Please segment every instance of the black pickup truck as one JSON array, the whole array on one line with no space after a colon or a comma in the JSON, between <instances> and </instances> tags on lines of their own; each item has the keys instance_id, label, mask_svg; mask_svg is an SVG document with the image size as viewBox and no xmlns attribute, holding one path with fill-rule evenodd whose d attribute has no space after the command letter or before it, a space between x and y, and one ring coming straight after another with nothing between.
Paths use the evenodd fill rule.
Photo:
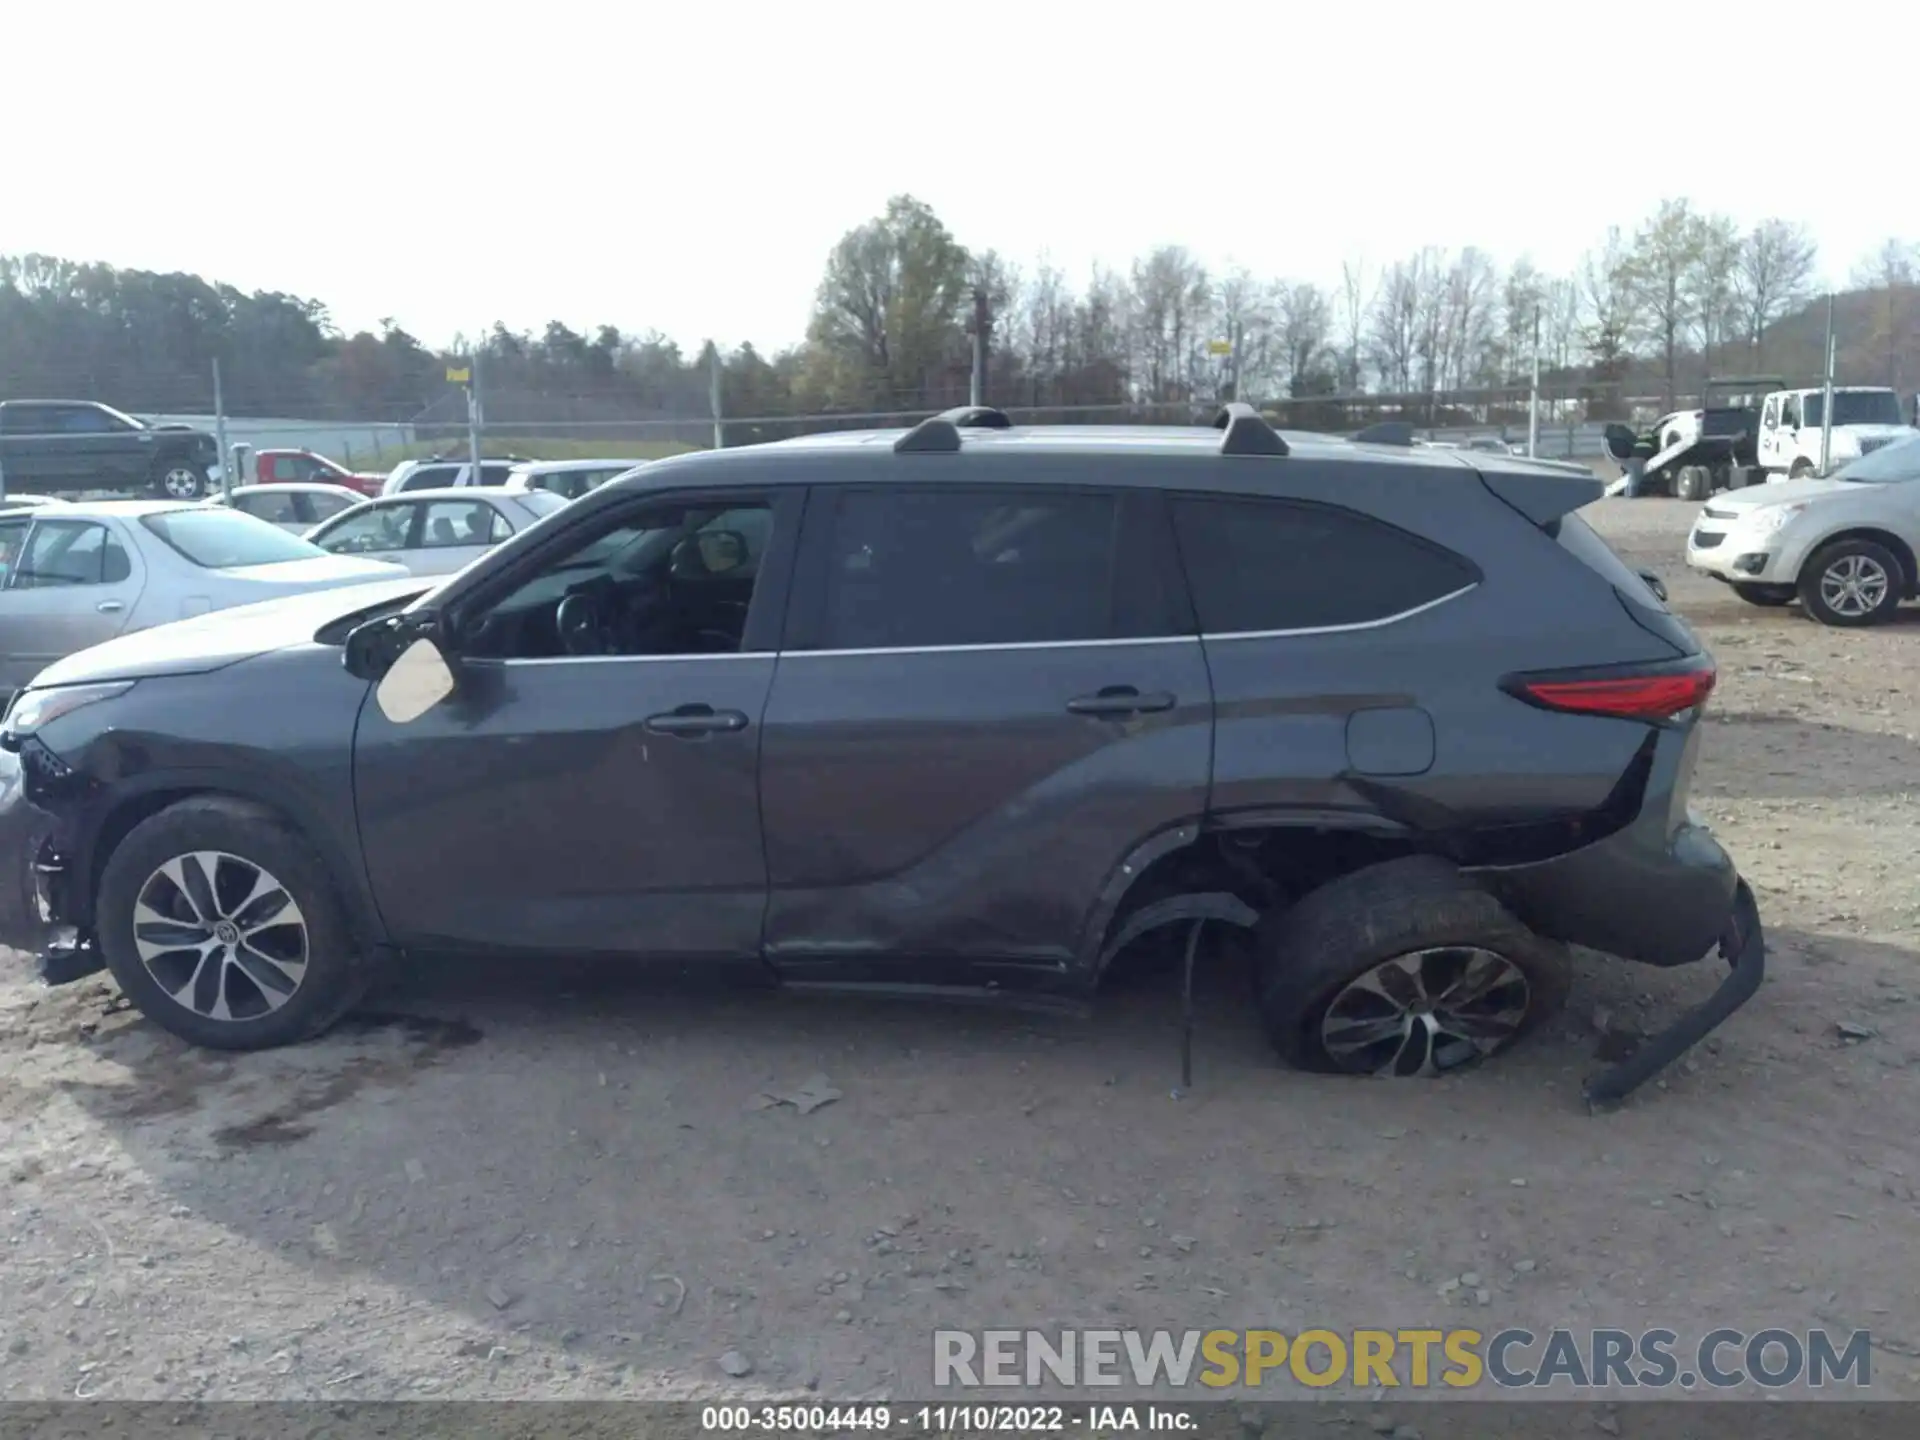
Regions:
<instances>
[{"instance_id":1,"label":"black pickup truck","mask_svg":"<svg viewBox=\"0 0 1920 1440\"><path fill-rule=\"evenodd\" d=\"M218 447L212 436L183 425L148 425L97 401L0 400L0 469L7 490L51 494L97 491L136 491L174 499L196 499L209 493L211 469L218 463Z\"/></svg>"}]
</instances>

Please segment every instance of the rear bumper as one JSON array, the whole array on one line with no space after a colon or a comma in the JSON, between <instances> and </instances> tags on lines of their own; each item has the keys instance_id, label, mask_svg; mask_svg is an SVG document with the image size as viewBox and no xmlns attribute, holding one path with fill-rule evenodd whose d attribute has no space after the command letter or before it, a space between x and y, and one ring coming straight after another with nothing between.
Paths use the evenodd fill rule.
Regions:
<instances>
[{"instance_id":1,"label":"rear bumper","mask_svg":"<svg viewBox=\"0 0 1920 1440\"><path fill-rule=\"evenodd\" d=\"M1512 910L1533 929L1553 939L1663 968L1699 961L1718 943L1732 914L1740 881L1733 861L1704 826L1688 820L1650 844L1640 825L1568 854L1544 862L1482 873Z\"/></svg>"}]
</instances>

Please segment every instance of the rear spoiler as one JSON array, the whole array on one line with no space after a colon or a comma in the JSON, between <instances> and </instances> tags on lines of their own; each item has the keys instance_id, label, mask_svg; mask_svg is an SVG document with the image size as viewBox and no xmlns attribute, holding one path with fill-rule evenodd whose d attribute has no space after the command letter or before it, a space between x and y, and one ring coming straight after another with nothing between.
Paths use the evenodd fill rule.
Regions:
<instances>
[{"instance_id":1,"label":"rear spoiler","mask_svg":"<svg viewBox=\"0 0 1920 1440\"><path fill-rule=\"evenodd\" d=\"M1602 497L1607 486L1586 467L1555 461L1522 461L1508 465L1497 462L1477 465L1482 481L1499 499L1542 528Z\"/></svg>"}]
</instances>

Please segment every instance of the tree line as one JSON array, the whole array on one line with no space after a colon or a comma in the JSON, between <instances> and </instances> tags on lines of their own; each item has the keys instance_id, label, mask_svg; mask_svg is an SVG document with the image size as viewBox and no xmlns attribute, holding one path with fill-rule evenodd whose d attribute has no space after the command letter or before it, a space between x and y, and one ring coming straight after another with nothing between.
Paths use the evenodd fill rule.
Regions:
<instances>
[{"instance_id":1,"label":"tree line","mask_svg":"<svg viewBox=\"0 0 1920 1440\"><path fill-rule=\"evenodd\" d=\"M967 400L977 294L989 315L987 395L995 404L1067 412L1119 406L1181 408L1235 398L1300 405L1335 396L1457 397L1524 386L1537 356L1547 385L1599 419L1629 394L1674 400L1710 374L1769 373L1811 381L1824 368L1825 306L1814 294L1820 257L1805 225L1771 218L1749 228L1671 199L1631 230L1609 229L1568 274L1545 273L1525 257L1504 264L1485 250L1428 248L1380 263L1354 258L1333 285L1210 268L1178 244L1077 281L1043 259L1029 265L963 244L927 204L904 194L844 235L827 257L804 341L771 354L746 343L719 357L723 411L732 418L929 410ZM457 421L461 405L444 372L478 352L490 427L682 418L707 414L713 359L663 336L600 325L582 333L556 320L535 335L505 328L430 346L388 319L372 331L342 334L321 301L278 292L247 292L193 275L152 273L31 255L0 259L0 396L92 397L144 413L206 410L217 359L229 413L396 422ZM1855 265L1836 314L1842 379L1920 390L1920 245L1892 239Z\"/></svg>"}]
</instances>

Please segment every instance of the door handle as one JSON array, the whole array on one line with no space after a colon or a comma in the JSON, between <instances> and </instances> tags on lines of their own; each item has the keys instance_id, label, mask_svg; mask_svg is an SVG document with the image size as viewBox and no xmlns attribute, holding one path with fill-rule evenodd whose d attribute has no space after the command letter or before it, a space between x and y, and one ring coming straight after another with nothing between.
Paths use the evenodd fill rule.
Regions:
<instances>
[{"instance_id":1,"label":"door handle","mask_svg":"<svg viewBox=\"0 0 1920 1440\"><path fill-rule=\"evenodd\" d=\"M124 602L117 600L106 600L98 603L96 607L99 612L105 614L118 613L124 609Z\"/></svg>"},{"instance_id":2,"label":"door handle","mask_svg":"<svg viewBox=\"0 0 1920 1440\"><path fill-rule=\"evenodd\" d=\"M1077 697L1067 702L1067 709L1074 714L1097 716L1118 716L1165 711L1176 705L1176 696L1165 691L1141 693L1135 686L1106 686L1093 695Z\"/></svg>"},{"instance_id":3,"label":"door handle","mask_svg":"<svg viewBox=\"0 0 1920 1440\"><path fill-rule=\"evenodd\" d=\"M656 734L676 736L697 736L719 732L736 732L746 728L749 722L746 714L736 710L716 710L704 704L690 704L679 707L673 711L650 716L643 722L645 729Z\"/></svg>"}]
</instances>

